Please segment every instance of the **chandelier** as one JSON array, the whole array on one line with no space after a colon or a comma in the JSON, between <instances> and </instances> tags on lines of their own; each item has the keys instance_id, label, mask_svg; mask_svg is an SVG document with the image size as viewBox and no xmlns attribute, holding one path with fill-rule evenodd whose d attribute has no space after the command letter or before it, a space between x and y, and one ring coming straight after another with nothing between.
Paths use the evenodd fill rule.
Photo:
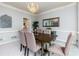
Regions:
<instances>
[{"instance_id":1,"label":"chandelier","mask_svg":"<svg viewBox=\"0 0 79 59\"><path fill-rule=\"evenodd\" d=\"M29 3L27 4L27 8L30 12L34 13L37 13L39 9L39 5L35 3L31 2L33 3Z\"/></svg>"}]
</instances>

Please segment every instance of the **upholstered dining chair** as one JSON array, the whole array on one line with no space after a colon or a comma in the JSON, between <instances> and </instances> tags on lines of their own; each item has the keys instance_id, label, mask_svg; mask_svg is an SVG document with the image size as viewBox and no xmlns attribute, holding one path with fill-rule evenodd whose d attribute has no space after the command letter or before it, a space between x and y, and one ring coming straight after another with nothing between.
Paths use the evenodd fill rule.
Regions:
<instances>
[{"instance_id":1,"label":"upholstered dining chair","mask_svg":"<svg viewBox=\"0 0 79 59\"><path fill-rule=\"evenodd\" d=\"M26 33L27 41L27 49L28 47L27 52L27 57L29 54L29 50L33 52L34 52L35 57L36 56L36 52L41 49L41 46L37 44L36 45L36 41L33 33L31 32L26 32L25 35Z\"/></svg>"},{"instance_id":2,"label":"upholstered dining chair","mask_svg":"<svg viewBox=\"0 0 79 59\"><path fill-rule=\"evenodd\" d=\"M51 30L44 29L46 30L42 31L46 34L51 34Z\"/></svg>"},{"instance_id":3,"label":"upholstered dining chair","mask_svg":"<svg viewBox=\"0 0 79 59\"><path fill-rule=\"evenodd\" d=\"M41 29L36 29L36 32L39 33L43 33L43 30Z\"/></svg>"},{"instance_id":4,"label":"upholstered dining chair","mask_svg":"<svg viewBox=\"0 0 79 59\"><path fill-rule=\"evenodd\" d=\"M50 46L48 49L49 53L47 54L50 55L50 52L54 53L61 56L66 56L70 53L69 52L71 46L72 40L71 36L72 38L72 33L69 33L68 38L67 36L67 41L65 45L65 47L64 47L57 45Z\"/></svg>"},{"instance_id":5,"label":"upholstered dining chair","mask_svg":"<svg viewBox=\"0 0 79 59\"><path fill-rule=\"evenodd\" d=\"M26 40L27 42L25 35L25 31L21 30L19 32L20 44L20 51L22 51L23 46L25 49L24 55L26 55L27 44Z\"/></svg>"}]
</instances>

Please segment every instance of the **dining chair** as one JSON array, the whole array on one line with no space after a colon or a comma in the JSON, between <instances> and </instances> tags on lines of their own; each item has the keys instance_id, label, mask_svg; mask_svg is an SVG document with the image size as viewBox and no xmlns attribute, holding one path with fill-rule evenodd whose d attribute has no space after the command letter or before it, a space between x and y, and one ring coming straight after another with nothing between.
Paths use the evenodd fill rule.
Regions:
<instances>
[{"instance_id":1,"label":"dining chair","mask_svg":"<svg viewBox=\"0 0 79 59\"><path fill-rule=\"evenodd\" d=\"M36 41L33 33L31 32L26 32L25 35L26 33L27 43L27 57L29 54L29 50L35 53L34 54L36 57L36 52L41 49L41 46L37 44L36 45Z\"/></svg>"},{"instance_id":2,"label":"dining chair","mask_svg":"<svg viewBox=\"0 0 79 59\"><path fill-rule=\"evenodd\" d=\"M51 34L51 30L44 29L46 30L42 31L46 34Z\"/></svg>"},{"instance_id":3,"label":"dining chair","mask_svg":"<svg viewBox=\"0 0 79 59\"><path fill-rule=\"evenodd\" d=\"M39 33L43 33L43 30L41 29L36 29L36 32Z\"/></svg>"},{"instance_id":4,"label":"dining chair","mask_svg":"<svg viewBox=\"0 0 79 59\"><path fill-rule=\"evenodd\" d=\"M70 53L69 52L71 46L72 40L71 36L72 38L72 33L69 33L68 38L67 36L67 41L65 45L65 47L64 47L57 45L50 46L48 49L49 53L48 51L48 55L50 55L50 52L54 53L61 56L66 56Z\"/></svg>"},{"instance_id":5,"label":"dining chair","mask_svg":"<svg viewBox=\"0 0 79 59\"><path fill-rule=\"evenodd\" d=\"M20 44L20 50L21 52L23 47L25 50L24 55L26 55L27 44L25 35L25 31L21 30L19 32Z\"/></svg>"}]
</instances>

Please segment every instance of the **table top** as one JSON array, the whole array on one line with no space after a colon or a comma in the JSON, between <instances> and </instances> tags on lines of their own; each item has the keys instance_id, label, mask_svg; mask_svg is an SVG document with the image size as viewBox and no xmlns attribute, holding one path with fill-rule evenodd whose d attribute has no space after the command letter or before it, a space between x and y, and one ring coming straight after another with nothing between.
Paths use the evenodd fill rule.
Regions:
<instances>
[{"instance_id":1,"label":"table top","mask_svg":"<svg viewBox=\"0 0 79 59\"><path fill-rule=\"evenodd\" d=\"M52 34L47 34L41 33L37 33L36 35L35 33L35 38L42 43L50 43L48 42L53 41L54 37L52 36L50 35Z\"/></svg>"}]
</instances>

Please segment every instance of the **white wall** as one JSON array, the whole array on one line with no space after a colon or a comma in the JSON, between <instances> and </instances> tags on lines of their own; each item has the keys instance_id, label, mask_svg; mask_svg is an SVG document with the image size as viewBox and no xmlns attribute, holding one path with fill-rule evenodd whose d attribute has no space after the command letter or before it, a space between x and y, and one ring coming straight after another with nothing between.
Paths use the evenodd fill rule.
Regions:
<instances>
[{"instance_id":1,"label":"white wall","mask_svg":"<svg viewBox=\"0 0 79 59\"><path fill-rule=\"evenodd\" d=\"M69 4L71 5L64 6L58 9L50 10L52 11L49 10L48 12L39 14L38 17L37 21L38 20L40 24L40 26L39 24L40 28L45 28L43 27L42 26L42 21L43 19L52 18L56 16L60 17L60 26L58 27L52 27L51 26L52 30L57 30L57 36L58 34L57 40L63 41L66 42L68 33L69 32L71 31L72 32L76 31L76 7L75 3L73 4Z\"/></svg>"},{"instance_id":2,"label":"white wall","mask_svg":"<svg viewBox=\"0 0 79 59\"><path fill-rule=\"evenodd\" d=\"M18 34L18 32L21 28L22 30L23 22L23 18L26 18L32 22L35 18L33 15L25 11L23 11L19 9L13 7L2 3L0 3L0 16L7 14L7 15L12 17L12 28L0 28L0 45L3 44L4 44L15 41L19 39ZM29 30L32 30L31 26L30 25ZM16 38L11 38L14 37ZM32 23L31 24L32 26Z\"/></svg>"},{"instance_id":3,"label":"white wall","mask_svg":"<svg viewBox=\"0 0 79 59\"><path fill-rule=\"evenodd\" d=\"M75 4L70 5L66 6L65 6L62 8L52 10L45 13L42 13L35 16L31 15L27 13L21 12L17 10L9 8L10 7L0 5L0 16L4 14L6 14L10 16L12 16L12 28L6 29L1 29L0 27L0 32L1 30L5 30L14 29L12 30L16 29L14 30L19 30L23 27L22 26L23 17L25 17L32 21L37 20L35 21L39 21L40 25L40 28L44 28L42 26L42 20L44 19L51 18L56 16L60 17L60 26L58 27L52 27L52 30L57 30L57 36L58 34L57 40L64 41L65 42L67 38L66 38L68 34L68 32L72 31L76 31L76 11L75 13L76 9Z\"/></svg>"},{"instance_id":4,"label":"white wall","mask_svg":"<svg viewBox=\"0 0 79 59\"><path fill-rule=\"evenodd\" d=\"M77 13L78 11L78 16L77 14L78 18L78 49L79 47L79 2L77 7L78 7Z\"/></svg>"},{"instance_id":5,"label":"white wall","mask_svg":"<svg viewBox=\"0 0 79 59\"><path fill-rule=\"evenodd\" d=\"M12 17L12 28L6 29L8 28L2 29L4 28L1 29L0 27L0 30L8 30L13 29L18 30L22 28L23 20L24 17L29 19L31 22L34 18L33 15L26 13L18 11L20 10L15 10L15 8L13 6L11 9L11 6L10 6L3 4L0 3L0 16L6 14ZM13 10L13 8L14 8L14 9ZM9 8L9 7L10 7L10 8Z\"/></svg>"}]
</instances>

